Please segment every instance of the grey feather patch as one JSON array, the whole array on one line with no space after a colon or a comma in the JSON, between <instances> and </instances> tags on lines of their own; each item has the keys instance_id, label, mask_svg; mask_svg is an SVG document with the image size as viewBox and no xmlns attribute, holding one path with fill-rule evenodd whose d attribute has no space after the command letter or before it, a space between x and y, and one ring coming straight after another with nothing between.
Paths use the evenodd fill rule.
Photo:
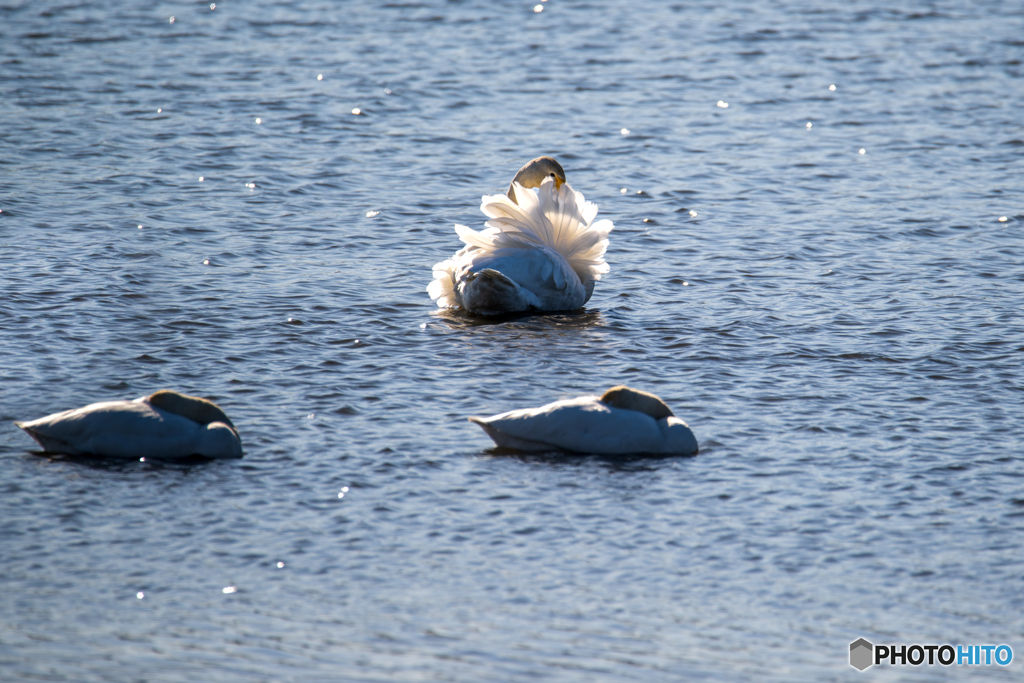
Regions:
<instances>
[{"instance_id":1,"label":"grey feather patch","mask_svg":"<svg viewBox=\"0 0 1024 683\"><path fill-rule=\"evenodd\" d=\"M159 390L146 399L153 406L204 425L214 422L221 422L229 426L238 437L237 431L230 419L222 409L211 401L197 397L183 394L170 390Z\"/></svg>"},{"instance_id":2,"label":"grey feather patch","mask_svg":"<svg viewBox=\"0 0 1024 683\"><path fill-rule=\"evenodd\" d=\"M653 394L633 389L623 385L619 385L608 390L601 396L600 400L607 405L618 408L636 411L646 414L657 420L675 415L670 409L660 398Z\"/></svg>"}]
</instances>

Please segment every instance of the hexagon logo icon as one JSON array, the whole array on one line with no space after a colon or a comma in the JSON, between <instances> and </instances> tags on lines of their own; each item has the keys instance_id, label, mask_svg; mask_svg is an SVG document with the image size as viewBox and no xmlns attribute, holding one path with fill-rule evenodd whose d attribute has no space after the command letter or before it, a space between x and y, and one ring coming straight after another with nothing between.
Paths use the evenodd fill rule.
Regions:
<instances>
[{"instance_id":1,"label":"hexagon logo icon","mask_svg":"<svg viewBox=\"0 0 1024 683\"><path fill-rule=\"evenodd\" d=\"M860 671L863 671L873 665L873 644L862 637L850 644L850 648L849 661L850 665Z\"/></svg>"}]
</instances>

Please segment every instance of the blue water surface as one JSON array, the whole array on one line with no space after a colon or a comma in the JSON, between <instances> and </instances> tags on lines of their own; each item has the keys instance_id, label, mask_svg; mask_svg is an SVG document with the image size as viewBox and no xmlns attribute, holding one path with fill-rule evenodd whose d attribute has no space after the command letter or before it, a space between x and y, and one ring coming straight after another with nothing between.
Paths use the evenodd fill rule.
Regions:
<instances>
[{"instance_id":1,"label":"blue water surface","mask_svg":"<svg viewBox=\"0 0 1024 683\"><path fill-rule=\"evenodd\" d=\"M1018 680L1024 653L1024 8L998 0L882 2L456 2L7 2L0 9L0 680L17 681L848 681ZM453 223L481 227L480 195L501 192L522 163L544 153L560 159L572 184L614 222L606 276L583 311L489 322L439 311L425 292L432 266L460 247ZM12 422L98 401L138 397L164 387L215 399L240 428L244 460L183 464L45 458ZM697 434L699 456L661 459L502 455L467 418L602 391L621 382L659 394ZM1009 644L1016 658L1009 666L877 666L861 674L848 665L849 643L863 637L875 643Z\"/></svg>"}]
</instances>

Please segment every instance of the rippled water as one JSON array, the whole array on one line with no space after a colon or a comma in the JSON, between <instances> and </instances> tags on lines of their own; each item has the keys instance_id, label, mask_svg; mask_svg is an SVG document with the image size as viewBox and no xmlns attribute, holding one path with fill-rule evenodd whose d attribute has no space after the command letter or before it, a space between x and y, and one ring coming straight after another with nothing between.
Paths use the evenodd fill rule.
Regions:
<instances>
[{"instance_id":1,"label":"rippled water","mask_svg":"<svg viewBox=\"0 0 1024 683\"><path fill-rule=\"evenodd\" d=\"M1024 12L1007 2L819 3L545 2L523 3L10 3L0 6L0 365L0 678L13 681L776 680L1012 680L1021 666L877 668L860 675L847 664L848 643L862 636L877 643L1006 643L1024 657L1024 371L1024 81ZM453 222L480 227L479 196L501 191L521 163L542 153L558 157L572 184L614 221L607 275L584 311L490 322L439 313L425 292L431 265L458 249ZM136 397L165 386L217 399L241 430L246 459L189 466L42 458L12 422L99 400ZM658 393L691 425L702 447L697 458L626 459L501 456L466 418L598 391L622 382Z\"/></svg>"}]
</instances>

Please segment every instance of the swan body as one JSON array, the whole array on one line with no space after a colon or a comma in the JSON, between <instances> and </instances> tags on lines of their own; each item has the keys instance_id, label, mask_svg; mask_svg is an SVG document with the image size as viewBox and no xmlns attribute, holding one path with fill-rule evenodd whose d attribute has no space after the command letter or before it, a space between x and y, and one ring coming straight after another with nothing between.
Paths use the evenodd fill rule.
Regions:
<instances>
[{"instance_id":1,"label":"swan body","mask_svg":"<svg viewBox=\"0 0 1024 683\"><path fill-rule=\"evenodd\" d=\"M655 395L618 385L601 396L586 396L558 401L536 408L514 410L490 417L469 417L470 421L480 425L498 446L529 452L547 452L558 450L580 453L610 455L635 454L694 455L699 451L696 438L685 422L674 416L669 408Z\"/></svg>"},{"instance_id":2,"label":"swan body","mask_svg":"<svg viewBox=\"0 0 1024 683\"><path fill-rule=\"evenodd\" d=\"M433 280L426 290L439 307L459 309L482 316L529 311L557 311L578 309L590 299L596 282L610 270L604 258L613 224L608 220L595 221L598 207L564 181L564 173L556 161L548 157L540 157L524 166L513 180L507 194L484 195L480 209L489 219L484 230L476 231L460 224L454 227L465 247L433 267Z\"/></svg>"},{"instance_id":3,"label":"swan body","mask_svg":"<svg viewBox=\"0 0 1024 683\"><path fill-rule=\"evenodd\" d=\"M15 424L27 433L48 453L134 459L140 457L151 457L155 459L176 459L196 455L212 458L240 458L243 454L239 436L227 415L213 402L167 390L136 399L95 403L82 407Z\"/></svg>"}]
</instances>

